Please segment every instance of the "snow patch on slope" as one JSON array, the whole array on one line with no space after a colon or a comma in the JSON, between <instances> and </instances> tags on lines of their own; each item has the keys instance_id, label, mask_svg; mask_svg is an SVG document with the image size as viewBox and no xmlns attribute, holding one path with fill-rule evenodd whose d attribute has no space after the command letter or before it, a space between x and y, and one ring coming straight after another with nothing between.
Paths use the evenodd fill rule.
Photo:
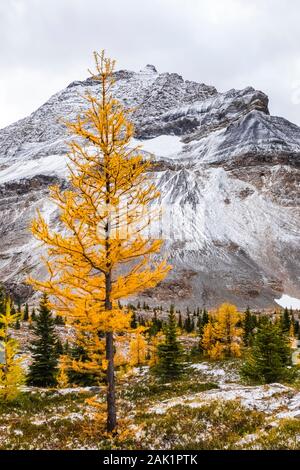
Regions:
<instances>
[{"instance_id":1,"label":"snow patch on slope","mask_svg":"<svg viewBox=\"0 0 300 470\"><path fill-rule=\"evenodd\" d=\"M168 135L163 135L150 139L144 140L132 139L132 146L141 145L143 150L153 154L156 156L169 156L173 154L181 153L184 143L180 141L180 137L176 136Z\"/></svg>"},{"instance_id":2,"label":"snow patch on slope","mask_svg":"<svg viewBox=\"0 0 300 470\"><path fill-rule=\"evenodd\" d=\"M280 299L274 299L277 304L284 308L287 308L300 309L300 299L294 298L289 296L285 294L283 294Z\"/></svg>"},{"instance_id":3,"label":"snow patch on slope","mask_svg":"<svg viewBox=\"0 0 300 470\"><path fill-rule=\"evenodd\" d=\"M23 158L2 170L0 172L0 185L12 181L17 181L24 178L31 178L39 174L48 175L56 175L62 177L66 177L67 173L67 161L68 157L65 155L53 154L43 157L35 159L26 159L26 152L24 152ZM132 139L131 144L132 147L141 145L143 151L148 152L159 157L170 156L174 154L180 153L184 145L177 136L162 135L152 139L144 140Z\"/></svg>"},{"instance_id":4,"label":"snow patch on slope","mask_svg":"<svg viewBox=\"0 0 300 470\"><path fill-rule=\"evenodd\" d=\"M50 155L43 158L25 161L20 161L1 171L0 172L0 185L10 181L14 181L19 180L25 178L30 178L40 174L47 175L54 175L65 176L67 167L66 166L66 157L57 155Z\"/></svg>"}]
</instances>

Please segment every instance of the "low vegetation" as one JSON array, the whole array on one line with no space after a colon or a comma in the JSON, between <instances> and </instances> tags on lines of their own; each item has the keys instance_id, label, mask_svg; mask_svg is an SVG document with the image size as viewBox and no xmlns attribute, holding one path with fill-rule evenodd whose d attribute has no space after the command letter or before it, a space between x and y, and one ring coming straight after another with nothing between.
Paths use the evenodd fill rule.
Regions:
<instances>
[{"instance_id":1,"label":"low vegetation","mask_svg":"<svg viewBox=\"0 0 300 470\"><path fill-rule=\"evenodd\" d=\"M130 377L124 376L117 389L118 417L119 426L118 432L113 436L105 432L105 422L94 411L87 401L95 395L94 388L42 389L32 388L21 393L16 401L0 404L0 449L47 449L51 450L80 449L190 449L299 449L300 423L299 419L278 419L274 413L270 414L244 405L239 399L229 400L206 400L210 393L218 390L218 384L210 381L210 374L216 377L218 371L226 370L226 361L218 370L213 363L207 363L206 375L196 369L192 374L186 374L178 381L163 384L145 368L130 373ZM99 404L105 406L105 388L97 393ZM230 361L228 365L238 373L239 363ZM196 405L189 400L202 397ZM172 401L175 405L163 410L163 404L172 405Z\"/></svg>"}]
</instances>

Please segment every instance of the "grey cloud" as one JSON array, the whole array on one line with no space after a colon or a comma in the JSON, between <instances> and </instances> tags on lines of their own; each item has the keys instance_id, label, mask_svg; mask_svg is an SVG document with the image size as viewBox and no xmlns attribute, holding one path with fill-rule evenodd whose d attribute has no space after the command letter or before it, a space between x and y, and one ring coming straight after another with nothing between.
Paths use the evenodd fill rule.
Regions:
<instances>
[{"instance_id":1,"label":"grey cloud","mask_svg":"<svg viewBox=\"0 0 300 470\"><path fill-rule=\"evenodd\" d=\"M159 71L178 72L186 78L214 85L221 91L231 88L240 88L250 85L263 90L269 95L271 111L300 124L297 88L300 84L300 55L298 49L300 41L299 17L300 5L298 0L281 1L277 0L168 0L153 0L149 2L137 0L0 0L0 127L32 111L52 94L72 80L87 77L86 68L92 64L91 51L105 47L109 55L115 57L119 68L139 69L147 63L154 63Z\"/></svg>"}]
</instances>

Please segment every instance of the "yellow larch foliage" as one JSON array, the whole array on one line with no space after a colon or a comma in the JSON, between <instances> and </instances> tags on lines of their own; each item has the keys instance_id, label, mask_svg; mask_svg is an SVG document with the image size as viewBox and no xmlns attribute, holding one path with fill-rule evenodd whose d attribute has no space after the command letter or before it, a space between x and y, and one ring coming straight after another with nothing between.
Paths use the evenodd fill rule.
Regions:
<instances>
[{"instance_id":1,"label":"yellow larch foliage","mask_svg":"<svg viewBox=\"0 0 300 470\"><path fill-rule=\"evenodd\" d=\"M202 347L204 351L207 355L210 355L210 352L216 341L215 335L214 333L214 329L211 319L205 326L203 330L202 342L201 343Z\"/></svg>"},{"instance_id":2,"label":"yellow larch foliage","mask_svg":"<svg viewBox=\"0 0 300 470\"><path fill-rule=\"evenodd\" d=\"M129 328L131 314L127 310L118 307L118 300L155 286L166 276L170 268L165 261L154 261L152 256L160 251L162 241L149 236L146 229L155 216L148 207L158 198L159 194L149 175L152 165L151 161L144 159L139 147L131 148L130 144L134 133L134 127L130 119L132 110L127 110L113 97L114 75L114 62L103 53L94 53L96 70L91 76L100 84L96 96L88 92L84 95L89 107L73 121L65 123L75 138L70 144L69 163L69 189L63 191L57 185L51 188L51 200L59 207L62 229L52 230L40 212L31 227L33 235L48 247L48 256L45 261L49 274L47 280L29 279L34 288L49 294L54 312L62 314L74 327L96 336L101 332L105 333L105 342L107 365L107 396L108 414L107 429L112 432L116 426L116 414L114 384L114 335ZM102 367L98 360L96 367Z\"/></svg>"},{"instance_id":3,"label":"yellow larch foliage","mask_svg":"<svg viewBox=\"0 0 300 470\"><path fill-rule=\"evenodd\" d=\"M238 311L236 306L228 303L223 303L218 309L215 315L216 320L215 325L215 333L218 340L221 341L224 346L224 354L229 357L232 356L240 356L241 352L241 348L240 347L242 342L241 339L244 330L240 327L238 325L241 320L241 315Z\"/></svg>"},{"instance_id":4,"label":"yellow larch foliage","mask_svg":"<svg viewBox=\"0 0 300 470\"><path fill-rule=\"evenodd\" d=\"M85 353L83 358L80 353L78 358L70 357L66 361L66 365L69 370L86 374L91 374L100 381L99 382L103 381L104 375L107 370L107 361L105 357L105 347L103 338L99 336L99 332L97 329L93 330L90 325L82 324L79 322L73 326L76 328L76 337L75 339L76 345Z\"/></svg>"},{"instance_id":5,"label":"yellow larch foliage","mask_svg":"<svg viewBox=\"0 0 300 470\"><path fill-rule=\"evenodd\" d=\"M147 351L148 347L147 342L143 334L146 328L141 326L136 329L132 339L131 340L129 348L130 350L130 366L140 366L146 363Z\"/></svg>"},{"instance_id":6,"label":"yellow larch foliage","mask_svg":"<svg viewBox=\"0 0 300 470\"><path fill-rule=\"evenodd\" d=\"M291 323L289 331L289 336L290 338L294 338L295 334L294 322L292 320Z\"/></svg>"},{"instance_id":7,"label":"yellow larch foliage","mask_svg":"<svg viewBox=\"0 0 300 470\"><path fill-rule=\"evenodd\" d=\"M224 346L220 341L216 341L211 347L208 351L209 357L214 360L222 359L224 356Z\"/></svg>"},{"instance_id":8,"label":"yellow larch foliage","mask_svg":"<svg viewBox=\"0 0 300 470\"><path fill-rule=\"evenodd\" d=\"M115 345L115 354L114 358L115 366L117 369L117 375L118 379L120 379L126 374L127 374L130 367L129 364L129 354L128 347L130 340L130 334L125 334L127 335L119 335L117 341Z\"/></svg>"},{"instance_id":9,"label":"yellow larch foliage","mask_svg":"<svg viewBox=\"0 0 300 470\"><path fill-rule=\"evenodd\" d=\"M86 400L87 405L90 406L93 411L93 419L86 421L83 425L83 430L87 436L91 436L94 438L98 435L100 439L106 439L107 443L109 440L111 449L115 449L118 446L128 444L128 440L133 440L140 428L142 431L142 425L137 426L129 415L118 420L118 427L114 434L108 433L106 429L106 405L96 397L93 397Z\"/></svg>"},{"instance_id":10,"label":"yellow larch foliage","mask_svg":"<svg viewBox=\"0 0 300 470\"><path fill-rule=\"evenodd\" d=\"M9 328L15 324L18 318L18 314L13 314L11 311L11 305L9 300L6 303L5 313L0 314L0 347L3 357L3 363L0 364L0 398L4 401L12 401L16 399L20 393L20 387L25 383L25 375L22 366L22 358L16 356L19 354L19 343L9 335Z\"/></svg>"},{"instance_id":11,"label":"yellow larch foliage","mask_svg":"<svg viewBox=\"0 0 300 470\"><path fill-rule=\"evenodd\" d=\"M238 326L241 319L241 315L234 304L223 303L212 316L212 320L204 328L202 342L202 347L206 354L213 359L218 359L226 357L239 357L241 354L241 350L243 330L242 328Z\"/></svg>"},{"instance_id":12,"label":"yellow larch foliage","mask_svg":"<svg viewBox=\"0 0 300 470\"><path fill-rule=\"evenodd\" d=\"M290 346L293 347L295 340L295 330L294 323L293 319L292 319L289 331L289 338Z\"/></svg>"},{"instance_id":13,"label":"yellow larch foliage","mask_svg":"<svg viewBox=\"0 0 300 470\"><path fill-rule=\"evenodd\" d=\"M129 362L127 356L126 358L126 354L122 351L120 347L117 347L116 350L115 357L114 355L115 365L117 367L121 367L126 368Z\"/></svg>"},{"instance_id":14,"label":"yellow larch foliage","mask_svg":"<svg viewBox=\"0 0 300 470\"><path fill-rule=\"evenodd\" d=\"M59 389L60 388L64 388L68 387L69 383L68 373L69 367L69 359L67 356L63 355L59 357L59 368L57 376L57 381Z\"/></svg>"},{"instance_id":15,"label":"yellow larch foliage","mask_svg":"<svg viewBox=\"0 0 300 470\"><path fill-rule=\"evenodd\" d=\"M164 336L162 332L158 332L158 333L150 338L149 339L148 349L149 361L149 366L152 367L158 364L159 360L158 353L158 345L163 342L164 338Z\"/></svg>"}]
</instances>

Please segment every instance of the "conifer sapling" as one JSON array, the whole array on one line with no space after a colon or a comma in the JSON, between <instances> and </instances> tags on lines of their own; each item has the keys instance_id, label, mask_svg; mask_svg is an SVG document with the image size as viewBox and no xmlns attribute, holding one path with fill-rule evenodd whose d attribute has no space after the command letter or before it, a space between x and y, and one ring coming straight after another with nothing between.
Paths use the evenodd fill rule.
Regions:
<instances>
[{"instance_id":1,"label":"conifer sapling","mask_svg":"<svg viewBox=\"0 0 300 470\"><path fill-rule=\"evenodd\" d=\"M48 387L55 386L57 382L56 379L58 360L58 352L57 348L58 344L58 339L55 333L54 322L49 305L47 294L43 294L42 298L41 298L37 317L33 327L35 338L32 342L30 348L33 360L30 366L27 380L28 384L43 387Z\"/></svg>"}]
</instances>

